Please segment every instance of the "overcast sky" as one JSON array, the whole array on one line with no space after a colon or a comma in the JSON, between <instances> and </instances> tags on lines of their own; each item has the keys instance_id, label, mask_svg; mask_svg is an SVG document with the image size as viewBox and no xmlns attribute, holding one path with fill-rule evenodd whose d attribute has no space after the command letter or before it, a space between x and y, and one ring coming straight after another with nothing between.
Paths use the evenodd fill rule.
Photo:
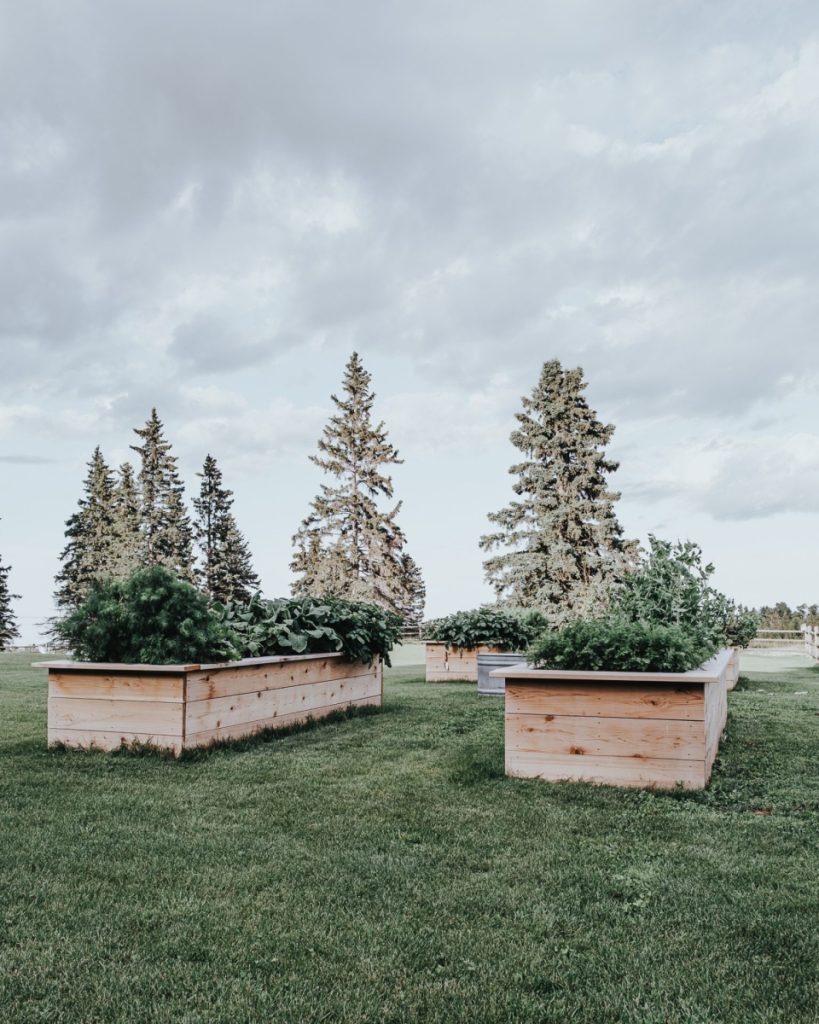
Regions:
<instances>
[{"instance_id":1,"label":"overcast sky","mask_svg":"<svg viewBox=\"0 0 819 1024\"><path fill-rule=\"evenodd\" d=\"M819 601L819 7L814 0L581 0L281 2L186 0L0 0L0 559L11 564L27 640L47 614L65 519L75 507L86 462L98 442L112 463L127 457L132 431L157 405L190 488L207 451L220 461L269 595L288 590L290 539L322 477L308 461L353 347L373 374L378 410L406 461L394 474L410 548L426 574L430 615L488 600L477 543L489 512L509 500L513 416L547 358L585 368L590 402L616 430L621 519L630 535L696 538L718 567L717 583L744 603Z\"/></svg>"}]
</instances>

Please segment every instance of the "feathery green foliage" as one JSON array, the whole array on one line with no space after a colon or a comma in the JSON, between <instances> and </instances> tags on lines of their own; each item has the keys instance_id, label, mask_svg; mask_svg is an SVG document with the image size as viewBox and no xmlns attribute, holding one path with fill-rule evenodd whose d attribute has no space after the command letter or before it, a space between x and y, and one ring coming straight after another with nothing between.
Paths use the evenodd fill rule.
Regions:
<instances>
[{"instance_id":1,"label":"feathery green foliage","mask_svg":"<svg viewBox=\"0 0 819 1024\"><path fill-rule=\"evenodd\" d=\"M486 607L470 611L462 611L424 624L422 635L424 639L447 644L451 646L469 648L481 645L494 646L506 651L526 650L547 627L547 622L539 611L515 611L499 608Z\"/></svg>"},{"instance_id":2,"label":"feathery green foliage","mask_svg":"<svg viewBox=\"0 0 819 1024\"><path fill-rule=\"evenodd\" d=\"M715 653L714 647L678 625L665 626L640 622L628 622L608 619L575 621L558 630L544 632L529 649L527 657L537 667L552 669L606 671L684 672L699 667Z\"/></svg>"},{"instance_id":3,"label":"feathery green foliage","mask_svg":"<svg viewBox=\"0 0 819 1024\"><path fill-rule=\"evenodd\" d=\"M120 467L114 486L113 505L114 554L113 574L116 579L124 579L140 568L142 515L139 488L132 465L125 461Z\"/></svg>"},{"instance_id":4,"label":"feathery green foliage","mask_svg":"<svg viewBox=\"0 0 819 1024\"><path fill-rule=\"evenodd\" d=\"M421 630L426 600L426 588L421 569L409 553L402 553L399 557L399 566L401 585L403 592L406 596L401 608L404 628L410 630Z\"/></svg>"},{"instance_id":5,"label":"feathery green foliage","mask_svg":"<svg viewBox=\"0 0 819 1024\"><path fill-rule=\"evenodd\" d=\"M320 494L311 502L310 510L293 539L295 551L291 567L297 578L291 590L295 596L330 594L350 600L376 603L411 620L419 619L423 592L420 571L414 562L405 562L405 536L397 521L401 502L384 512L378 499L394 499L393 483L384 468L403 462L388 438L384 422L372 423L373 395L370 375L355 352L344 368L343 397L331 396L337 411L327 424L318 443L319 454L311 456L312 462L335 479L334 485L322 484Z\"/></svg>"},{"instance_id":6,"label":"feathery green foliage","mask_svg":"<svg viewBox=\"0 0 819 1024\"><path fill-rule=\"evenodd\" d=\"M67 519L65 533L67 542L60 556L61 567L56 577L55 601L60 608L75 608L83 601L92 583L114 576L119 562L117 539L117 511L114 478L98 446L92 453L77 510Z\"/></svg>"},{"instance_id":7,"label":"feathery green foliage","mask_svg":"<svg viewBox=\"0 0 819 1024\"><path fill-rule=\"evenodd\" d=\"M531 397L523 397L523 411L516 415L519 426L511 435L511 442L524 458L510 468L516 500L488 518L499 529L481 538L480 546L484 551L500 551L483 562L487 579L494 587L498 600L522 607L539 608L553 625L605 612L610 588L631 565L637 549L634 542L626 540L613 508L620 495L609 489L607 478L618 466L604 453L615 427L601 423L582 394L586 386L581 369L564 370L558 360L546 361Z\"/></svg>"},{"instance_id":8,"label":"feathery green foliage","mask_svg":"<svg viewBox=\"0 0 819 1024\"><path fill-rule=\"evenodd\" d=\"M680 626L712 651L725 646L747 646L757 632L757 619L754 613L742 608L710 585L714 564L703 564L702 549L692 541L672 543L650 535L649 548L642 558L639 567L622 581L612 600L612 612L616 617L631 622Z\"/></svg>"},{"instance_id":9,"label":"feathery green foliage","mask_svg":"<svg viewBox=\"0 0 819 1024\"><path fill-rule=\"evenodd\" d=\"M233 645L239 657L244 657L333 652L341 652L348 660L370 662L377 656L381 656L386 664L390 664L390 650L399 640L402 623L401 617L380 606L328 596L317 598L310 596L286 599L266 600L257 594L248 603L232 603L214 608L222 624L231 632Z\"/></svg>"},{"instance_id":10,"label":"feathery green foliage","mask_svg":"<svg viewBox=\"0 0 819 1024\"><path fill-rule=\"evenodd\" d=\"M211 610L207 598L192 585L179 579L167 567L153 566L138 571L125 580L92 581L83 602L55 623L55 633L80 661L144 664L183 664L222 660L234 654L231 633Z\"/></svg>"},{"instance_id":11,"label":"feathery green foliage","mask_svg":"<svg viewBox=\"0 0 819 1024\"><path fill-rule=\"evenodd\" d=\"M233 502L232 492L223 486L222 473L214 458L208 453L199 476L201 480L199 496L193 499L196 516L194 523L194 536L202 557L200 577L203 588L212 600L221 602L249 600L259 588L260 581L252 566L250 550L236 523L232 510Z\"/></svg>"},{"instance_id":12,"label":"feathery green foliage","mask_svg":"<svg viewBox=\"0 0 819 1024\"><path fill-rule=\"evenodd\" d=\"M19 631L16 617L12 605L12 600L19 599L20 595L11 593L8 579L11 571L11 566L4 566L0 560L0 651L5 650L13 640L19 637Z\"/></svg>"},{"instance_id":13,"label":"feathery green foliage","mask_svg":"<svg viewBox=\"0 0 819 1024\"><path fill-rule=\"evenodd\" d=\"M133 429L143 444L130 446L140 455L141 464L139 479L141 496L142 542L141 564L147 566L159 565L170 569L180 578L194 583L196 579L193 554L193 535L190 519L184 505L184 490L177 467L177 458L171 454L171 445L164 436L162 422L154 408L144 427Z\"/></svg>"}]
</instances>

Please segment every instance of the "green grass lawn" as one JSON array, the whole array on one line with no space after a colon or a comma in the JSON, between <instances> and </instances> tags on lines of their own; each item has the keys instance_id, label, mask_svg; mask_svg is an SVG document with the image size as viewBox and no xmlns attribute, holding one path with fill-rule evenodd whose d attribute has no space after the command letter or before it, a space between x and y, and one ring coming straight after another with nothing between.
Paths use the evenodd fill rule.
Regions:
<instances>
[{"instance_id":1,"label":"green grass lawn","mask_svg":"<svg viewBox=\"0 0 819 1024\"><path fill-rule=\"evenodd\" d=\"M633 1022L637 1024L816 1023L819 905L819 669L787 668L752 675L731 695L728 734L708 792L666 794L510 780L503 777L502 700L478 697L468 684L424 685L418 667L398 667L388 675L384 712L341 720L287 736L173 762L152 756L46 751L44 672L28 667L31 655L0 655L0 1022L98 1022L447 1022Z\"/></svg>"}]
</instances>

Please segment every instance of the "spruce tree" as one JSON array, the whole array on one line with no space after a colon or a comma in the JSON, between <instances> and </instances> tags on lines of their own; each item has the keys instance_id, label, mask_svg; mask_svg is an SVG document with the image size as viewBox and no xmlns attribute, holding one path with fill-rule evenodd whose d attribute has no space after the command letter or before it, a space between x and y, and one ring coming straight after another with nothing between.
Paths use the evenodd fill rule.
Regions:
<instances>
[{"instance_id":1,"label":"spruce tree","mask_svg":"<svg viewBox=\"0 0 819 1024\"><path fill-rule=\"evenodd\" d=\"M4 566L0 560L0 651L5 650L13 640L20 636L16 618L12 606L12 600L19 599L20 595L11 593L8 579L12 566Z\"/></svg>"},{"instance_id":2,"label":"spruce tree","mask_svg":"<svg viewBox=\"0 0 819 1024\"><path fill-rule=\"evenodd\" d=\"M171 455L171 444L164 437L162 422L154 409L144 428L133 430L142 441L142 445L131 445L132 449L140 455L141 463L139 478L142 511L141 564L145 566L161 565L172 570L179 578L196 583L196 576L193 554L193 536L191 522L184 504L184 488L179 475L176 456Z\"/></svg>"},{"instance_id":3,"label":"spruce tree","mask_svg":"<svg viewBox=\"0 0 819 1024\"><path fill-rule=\"evenodd\" d=\"M394 499L393 483L385 467L403 463L388 437L384 422L372 423L374 395L370 387L371 375L365 370L357 353L353 353L345 368L342 397L331 396L336 409L318 442L319 454L310 457L312 462L335 479L334 485L322 484L320 494L311 502L310 510L293 539L295 552L291 567L298 577L291 588L296 596L326 594L375 603L406 616L416 616L423 603L423 583L420 572L404 551L406 539L397 521L401 503L384 512L378 501Z\"/></svg>"},{"instance_id":4,"label":"spruce tree","mask_svg":"<svg viewBox=\"0 0 819 1024\"><path fill-rule=\"evenodd\" d=\"M419 632L423 622L426 597L426 589L421 570L410 554L403 554L400 558L404 592L409 596L404 608L405 629L414 632Z\"/></svg>"},{"instance_id":5,"label":"spruce tree","mask_svg":"<svg viewBox=\"0 0 819 1024\"><path fill-rule=\"evenodd\" d=\"M65 534L67 542L60 556L61 566L56 578L55 600L60 607L77 607L82 601L91 583L114 576L116 569L116 517L114 483L112 474L98 446L92 454L84 484L83 495L79 500L77 509L66 522Z\"/></svg>"},{"instance_id":6,"label":"spruce tree","mask_svg":"<svg viewBox=\"0 0 819 1024\"><path fill-rule=\"evenodd\" d=\"M201 554L202 564L200 576L203 588L213 600L224 602L235 600L248 600L260 587L259 579L253 569L249 548L236 523L232 510L233 502L232 491L224 488L222 474L214 458L207 454L201 473L197 474L201 480L199 496L192 501L195 509L194 535Z\"/></svg>"},{"instance_id":7,"label":"spruce tree","mask_svg":"<svg viewBox=\"0 0 819 1024\"><path fill-rule=\"evenodd\" d=\"M125 461L120 467L114 490L115 552L114 576L118 579L125 579L141 567L142 535L141 531L142 515L139 489L132 465Z\"/></svg>"},{"instance_id":8,"label":"spruce tree","mask_svg":"<svg viewBox=\"0 0 819 1024\"><path fill-rule=\"evenodd\" d=\"M619 465L606 457L605 448L614 433L614 426L602 424L583 396L585 385L582 369L564 370L558 360L546 361L532 396L523 398L523 411L516 415L519 425L509 438L524 457L508 471L517 478L512 486L517 499L488 518L499 529L481 538L480 545L484 551L500 551L484 562L486 576L501 603L541 610L551 623L558 625L575 618L601 613L607 606L609 588L632 566L636 553L636 542L626 540L613 508L620 495L608 488L607 478Z\"/></svg>"}]
</instances>

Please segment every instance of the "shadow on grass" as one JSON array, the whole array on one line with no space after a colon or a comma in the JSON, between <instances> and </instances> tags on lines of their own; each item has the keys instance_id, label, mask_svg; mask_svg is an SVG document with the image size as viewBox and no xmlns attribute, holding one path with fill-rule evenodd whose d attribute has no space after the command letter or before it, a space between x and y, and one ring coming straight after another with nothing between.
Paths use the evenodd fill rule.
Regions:
<instances>
[{"instance_id":1,"label":"shadow on grass","mask_svg":"<svg viewBox=\"0 0 819 1024\"><path fill-rule=\"evenodd\" d=\"M178 755L169 749L137 741L125 743L113 750L107 751L93 745L80 748L68 746L62 742L53 744L49 748L49 752L61 756L88 756L112 758L145 758L182 764L205 761L216 755L235 755L295 735L310 733L329 725L343 723L354 719L374 717L385 712L383 707L369 705L338 710L319 718L309 717L302 722L287 726L266 728L244 737L234 739L214 740L204 746L185 749Z\"/></svg>"}]
</instances>

